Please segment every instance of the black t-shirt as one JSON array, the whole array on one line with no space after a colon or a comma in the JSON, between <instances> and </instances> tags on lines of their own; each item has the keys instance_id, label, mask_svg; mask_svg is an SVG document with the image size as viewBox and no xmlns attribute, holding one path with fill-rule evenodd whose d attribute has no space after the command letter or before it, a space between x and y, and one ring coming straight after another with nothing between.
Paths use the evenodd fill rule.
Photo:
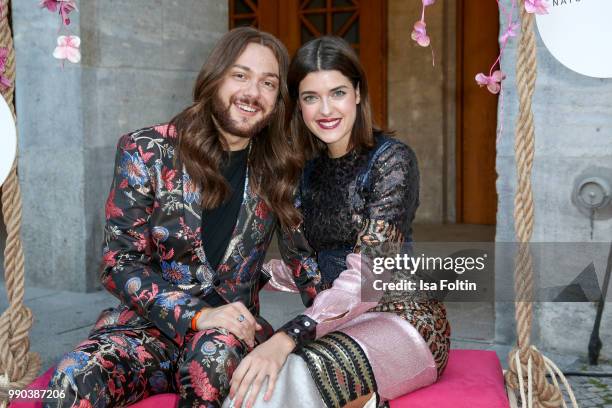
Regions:
<instances>
[{"instance_id":1,"label":"black t-shirt","mask_svg":"<svg viewBox=\"0 0 612 408\"><path fill-rule=\"evenodd\" d=\"M236 224L242 202L246 175L248 154L248 148L238 151L226 152L226 156L220 167L221 172L224 177L230 186L231 194L229 199L216 208L209 210L204 209L202 213L202 218L201 233L203 246L207 259L215 270L221 261L232 236L233 231Z\"/></svg>"}]
</instances>

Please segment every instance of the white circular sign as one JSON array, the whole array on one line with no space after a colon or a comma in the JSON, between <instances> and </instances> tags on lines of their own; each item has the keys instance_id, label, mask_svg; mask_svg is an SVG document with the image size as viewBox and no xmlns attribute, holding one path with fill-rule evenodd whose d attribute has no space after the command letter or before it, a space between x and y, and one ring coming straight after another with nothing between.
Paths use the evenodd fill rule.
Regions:
<instances>
[{"instance_id":1,"label":"white circular sign","mask_svg":"<svg viewBox=\"0 0 612 408\"><path fill-rule=\"evenodd\" d=\"M0 95L0 138L1 142L0 155L0 186L4 183L12 167L15 158L16 150L16 129L13 117L9 107L4 98Z\"/></svg>"},{"instance_id":2,"label":"white circular sign","mask_svg":"<svg viewBox=\"0 0 612 408\"><path fill-rule=\"evenodd\" d=\"M611 50L612 38L612 0L547 0L549 14L537 15L536 20L540 35L545 45L554 57L569 69L589 77L612 78L612 54Z\"/></svg>"}]
</instances>

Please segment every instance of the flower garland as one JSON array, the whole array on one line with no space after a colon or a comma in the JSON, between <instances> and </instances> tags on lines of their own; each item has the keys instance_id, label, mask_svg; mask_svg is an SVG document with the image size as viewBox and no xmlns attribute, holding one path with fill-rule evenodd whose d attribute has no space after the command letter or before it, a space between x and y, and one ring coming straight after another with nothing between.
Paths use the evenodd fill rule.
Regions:
<instances>
[{"instance_id":1,"label":"flower garland","mask_svg":"<svg viewBox=\"0 0 612 408\"><path fill-rule=\"evenodd\" d=\"M81 40L78 36L72 35L70 30L68 27L71 22L69 15L74 11L78 11L76 0L41 0L39 6L53 13L58 13L61 20L58 32L61 32L63 27L67 31L67 35L60 35L57 39L57 45L53 53L54 57L62 61L63 66L65 59L72 63L77 63L81 60L80 45Z\"/></svg>"},{"instance_id":2,"label":"flower garland","mask_svg":"<svg viewBox=\"0 0 612 408\"><path fill-rule=\"evenodd\" d=\"M435 0L422 0L422 8L421 19L414 23L412 32L411 37L418 45L422 47L426 47L430 46L431 41L429 36L427 35L425 17L425 11L426 7L434 4ZM435 65L435 58L433 48L431 49L432 55L432 65L436 66Z\"/></svg>"},{"instance_id":3,"label":"flower garland","mask_svg":"<svg viewBox=\"0 0 612 408\"><path fill-rule=\"evenodd\" d=\"M519 27L519 23L515 21L513 15L517 4L517 0L512 0L512 6L510 12L501 4L499 0L496 0L500 10L507 20L506 28L500 38L501 45L499 54L497 58L490 68L488 76L483 73L478 73L475 77L477 84L481 87L486 86L489 92L496 94L500 93L502 88L501 84L506 76L500 69L494 71L495 67L499 66L503 53L510 38L516 36L516 31ZM420 47L429 47L431 42L426 30L425 13L425 7L434 4L435 0L422 0L422 8L421 19L416 22L413 26L411 37ZM548 14L549 5L546 0L523 0L527 13Z\"/></svg>"},{"instance_id":4,"label":"flower garland","mask_svg":"<svg viewBox=\"0 0 612 408\"><path fill-rule=\"evenodd\" d=\"M487 76L482 72L476 74L475 79L476 83L481 87L486 87L489 92L493 94L500 94L500 112L499 116L503 117L504 110L502 81L507 77L501 69L501 60L509 39L517 35L517 30L520 26L519 21L514 19L514 11L517 7L517 0L511 0L511 9L509 12L499 0L496 1L500 10L506 19L506 27L499 39L500 45L500 51L496 59L491 66ZM433 4L436 0L422 0L422 10L421 19L414 24L411 37L420 47L426 47L430 45L430 39L426 32L425 13L425 8ZM549 5L546 0L523 0L525 9L528 13L543 14L548 14L548 9ZM501 120L497 132L497 140L498 142L503 130L503 123ZM434 53L432 48L432 63Z\"/></svg>"},{"instance_id":5,"label":"flower garland","mask_svg":"<svg viewBox=\"0 0 612 408\"><path fill-rule=\"evenodd\" d=\"M506 28L500 37L501 46L499 55L491 66L489 72L489 76L479 72L474 78L480 87L486 86L489 92L496 94L500 93L502 89L502 81L507 77L501 70L501 59L509 39L516 36L516 31L519 27L519 22L514 20L514 11L517 5L516 0L511 0L511 9L509 13L499 0L496 0L500 10L507 19ZM548 14L548 4L546 0L524 0L525 10L529 13L544 14ZM494 71L495 66L500 68Z\"/></svg>"}]
</instances>

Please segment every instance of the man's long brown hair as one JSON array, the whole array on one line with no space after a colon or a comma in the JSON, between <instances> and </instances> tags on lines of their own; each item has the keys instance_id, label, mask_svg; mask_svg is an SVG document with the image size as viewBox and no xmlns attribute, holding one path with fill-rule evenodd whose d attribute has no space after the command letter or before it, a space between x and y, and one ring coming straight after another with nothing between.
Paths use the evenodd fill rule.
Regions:
<instances>
[{"instance_id":1,"label":"man's long brown hair","mask_svg":"<svg viewBox=\"0 0 612 408\"><path fill-rule=\"evenodd\" d=\"M289 133L285 131L285 117L289 101L286 81L289 59L285 46L272 35L252 28L243 27L232 30L223 36L212 51L197 78L193 93L193 104L173 118L171 122L176 128L179 138L178 157L193 180L202 190L202 206L207 209L218 207L230 195L230 189L219 169L226 143L213 122L212 106L220 85L227 72L250 43L256 43L269 48L277 58L279 69L279 94L268 126L252 138L249 159L249 180L251 188L264 199L279 218L284 227L296 227L301 220L301 216L294 206L294 193L301 171L301 156L293 151L289 137Z\"/></svg>"}]
</instances>

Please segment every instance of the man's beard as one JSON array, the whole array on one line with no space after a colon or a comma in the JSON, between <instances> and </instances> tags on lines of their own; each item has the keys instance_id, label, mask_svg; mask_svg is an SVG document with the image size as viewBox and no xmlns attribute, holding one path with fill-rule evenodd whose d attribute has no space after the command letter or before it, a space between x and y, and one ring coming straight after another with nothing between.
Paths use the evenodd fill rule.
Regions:
<instances>
[{"instance_id":1,"label":"man's beard","mask_svg":"<svg viewBox=\"0 0 612 408\"><path fill-rule=\"evenodd\" d=\"M232 119L230 110L232 105L238 102L253 106L263 111L262 107L258 100L250 98L238 98L232 96L227 107L224 106L218 95L213 96L212 113L220 129L234 136L245 138L251 138L257 135L266 127L270 124L274 112L273 111L269 113L261 119L247 128L241 127L238 122Z\"/></svg>"}]
</instances>

